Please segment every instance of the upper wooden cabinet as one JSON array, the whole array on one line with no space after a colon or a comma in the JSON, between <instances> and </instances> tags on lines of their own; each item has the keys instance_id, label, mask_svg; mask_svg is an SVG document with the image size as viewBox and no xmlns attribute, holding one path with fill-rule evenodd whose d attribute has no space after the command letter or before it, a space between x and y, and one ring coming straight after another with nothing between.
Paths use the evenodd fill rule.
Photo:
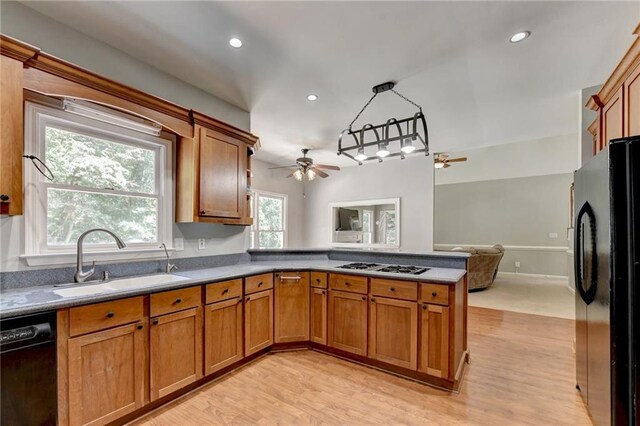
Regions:
<instances>
[{"instance_id":1,"label":"upper wooden cabinet","mask_svg":"<svg viewBox=\"0 0 640 426\"><path fill-rule=\"evenodd\" d=\"M0 65L0 162L2 166L0 170L0 214L7 215L21 215L23 210L22 195L23 128L23 88L22 84L23 72L23 66L22 62L2 55Z\"/></svg>"},{"instance_id":2,"label":"upper wooden cabinet","mask_svg":"<svg viewBox=\"0 0 640 426\"><path fill-rule=\"evenodd\" d=\"M587 104L588 107L597 112L597 117L594 123L589 127L589 131L594 135L594 145L593 149L594 155L601 150L613 139L630 136L640 135L640 24L634 31L636 38L618 65L596 95L592 96Z\"/></svg>"},{"instance_id":3,"label":"upper wooden cabinet","mask_svg":"<svg viewBox=\"0 0 640 426\"><path fill-rule=\"evenodd\" d=\"M253 152L253 147L257 140L255 136L228 126L221 127L220 123L194 114L194 122L203 124L195 127L194 138L179 138L177 150L176 222L191 222L222 223L236 225L251 225L249 189L250 169L250 157Z\"/></svg>"}]
</instances>

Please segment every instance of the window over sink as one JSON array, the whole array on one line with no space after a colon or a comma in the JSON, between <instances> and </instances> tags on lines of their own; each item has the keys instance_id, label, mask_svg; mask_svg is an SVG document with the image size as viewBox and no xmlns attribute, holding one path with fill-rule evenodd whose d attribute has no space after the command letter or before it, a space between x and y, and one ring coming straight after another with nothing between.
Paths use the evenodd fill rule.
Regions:
<instances>
[{"instance_id":1,"label":"window over sink","mask_svg":"<svg viewBox=\"0 0 640 426\"><path fill-rule=\"evenodd\" d=\"M68 263L54 260L55 255L75 253L77 238L90 228L106 228L117 234L127 245L129 251L158 249L161 241L172 247L172 149L171 140L150 135L48 106L27 102L25 106L25 154L35 155L46 164L54 175L54 180L47 179L29 164L25 164L25 218L26 232L25 257L29 264ZM112 238L103 233L92 233L85 241L86 251L117 252ZM36 263L30 262L30 258L49 258Z\"/></svg>"}]
</instances>

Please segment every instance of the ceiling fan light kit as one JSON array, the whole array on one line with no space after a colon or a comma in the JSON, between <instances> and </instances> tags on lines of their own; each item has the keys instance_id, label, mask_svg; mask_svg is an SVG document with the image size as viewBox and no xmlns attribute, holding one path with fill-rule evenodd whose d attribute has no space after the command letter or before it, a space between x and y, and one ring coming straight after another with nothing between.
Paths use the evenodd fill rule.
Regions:
<instances>
[{"instance_id":1,"label":"ceiling fan light kit","mask_svg":"<svg viewBox=\"0 0 640 426\"><path fill-rule=\"evenodd\" d=\"M338 155L344 155L361 164L365 161L377 159L380 163L384 158L400 156L403 160L407 154L415 153L424 153L427 157L429 153L428 131L425 117L422 111L422 107L396 91L394 82L386 82L373 87L373 95L356 116L347 128L341 132L338 141ZM360 130L353 130L352 126L377 95L386 91L390 91L417 108L419 110L413 116L399 120L392 118L388 119L386 123L377 125L365 124ZM365 153L365 148L375 146L377 150L375 156L370 156ZM399 141L399 149L396 153L390 150L390 145ZM345 138L352 135L355 144L346 146ZM418 148L415 143L423 145ZM366 141L368 135L370 140ZM405 129L403 134L403 126Z\"/></svg>"},{"instance_id":2,"label":"ceiling fan light kit","mask_svg":"<svg viewBox=\"0 0 640 426\"><path fill-rule=\"evenodd\" d=\"M312 181L317 177L326 178L330 176L323 170L331 170L338 171L341 169L337 166L321 164L315 164L312 158L307 157L308 149L302 149L303 157L297 158L295 165L269 168L272 169L296 169L287 176L287 178L292 177L296 180L301 182L305 181Z\"/></svg>"}]
</instances>

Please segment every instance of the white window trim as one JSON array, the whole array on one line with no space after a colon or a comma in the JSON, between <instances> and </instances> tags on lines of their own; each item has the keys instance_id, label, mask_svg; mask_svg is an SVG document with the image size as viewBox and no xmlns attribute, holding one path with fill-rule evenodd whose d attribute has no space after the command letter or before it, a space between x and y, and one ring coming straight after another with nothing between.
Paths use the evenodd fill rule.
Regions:
<instances>
[{"instance_id":1,"label":"white window trim","mask_svg":"<svg viewBox=\"0 0 640 426\"><path fill-rule=\"evenodd\" d=\"M160 242L165 242L169 250L173 250L173 207L174 203L173 192L173 154L174 144L169 135L165 138L148 135L108 124L46 106L30 102L25 102L25 154L32 154L44 159L43 144L38 144L38 132L43 132L48 122L71 129L76 129L98 136L112 136L114 140L125 143L129 142L153 145L157 151L156 166L160 172L160 180L158 184L158 235L159 243L129 243L125 249L118 250L114 244L89 245L84 248L87 261L101 261L138 260L164 257L164 250L159 248ZM25 210L24 218L25 224L25 253L19 257L25 260L29 266L61 265L76 263L76 246L46 248L46 215L45 206L42 202L40 191L42 187L39 172L28 163L23 169ZM109 191L111 195L118 191Z\"/></svg>"},{"instance_id":2,"label":"white window trim","mask_svg":"<svg viewBox=\"0 0 640 426\"><path fill-rule=\"evenodd\" d=\"M258 227L259 223L259 209L258 202L259 196L283 198L283 248L288 248L288 195L285 194L253 189L253 200L252 200L254 212L254 216L253 224L251 228L251 237L252 239L251 244L254 249L259 249L259 231Z\"/></svg>"}]
</instances>

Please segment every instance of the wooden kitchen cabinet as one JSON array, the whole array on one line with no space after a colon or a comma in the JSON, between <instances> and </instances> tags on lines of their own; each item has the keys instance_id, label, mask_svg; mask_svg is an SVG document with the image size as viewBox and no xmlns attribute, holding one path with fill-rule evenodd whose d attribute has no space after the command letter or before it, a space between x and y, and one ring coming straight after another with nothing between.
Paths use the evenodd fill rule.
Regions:
<instances>
[{"instance_id":1,"label":"wooden kitchen cabinet","mask_svg":"<svg viewBox=\"0 0 640 426\"><path fill-rule=\"evenodd\" d=\"M369 305L369 326L368 357L377 360L413 370L417 370L418 348L418 303L413 301L398 300L372 296Z\"/></svg>"},{"instance_id":2,"label":"wooden kitchen cabinet","mask_svg":"<svg viewBox=\"0 0 640 426\"><path fill-rule=\"evenodd\" d=\"M324 345L328 344L327 343L327 289L312 287L311 292L310 333L310 341Z\"/></svg>"},{"instance_id":3,"label":"wooden kitchen cabinet","mask_svg":"<svg viewBox=\"0 0 640 426\"><path fill-rule=\"evenodd\" d=\"M620 138L625 136L623 98L623 88L621 87L612 98L607 102L602 111L602 130L603 138L601 142L601 148L604 148L608 144L610 140Z\"/></svg>"},{"instance_id":4,"label":"wooden kitchen cabinet","mask_svg":"<svg viewBox=\"0 0 640 426\"><path fill-rule=\"evenodd\" d=\"M273 290L268 290L245 296L244 301L245 348L245 355L248 356L272 345L274 340L273 313Z\"/></svg>"},{"instance_id":5,"label":"wooden kitchen cabinet","mask_svg":"<svg viewBox=\"0 0 640 426\"><path fill-rule=\"evenodd\" d=\"M445 378L450 378L449 365L449 319L450 308L442 306L423 303L420 310L420 348L419 371L436 377Z\"/></svg>"},{"instance_id":6,"label":"wooden kitchen cabinet","mask_svg":"<svg viewBox=\"0 0 640 426\"><path fill-rule=\"evenodd\" d=\"M200 379L203 375L202 354L202 307L198 307L156 317L151 319L150 344L150 397L152 401L158 399Z\"/></svg>"},{"instance_id":7,"label":"wooden kitchen cabinet","mask_svg":"<svg viewBox=\"0 0 640 426\"><path fill-rule=\"evenodd\" d=\"M274 307L275 317L274 321L275 343L281 343L305 341L309 341L309 326L310 312L309 308L310 294L310 276L309 272L280 272L275 274L275 294Z\"/></svg>"},{"instance_id":8,"label":"wooden kitchen cabinet","mask_svg":"<svg viewBox=\"0 0 640 426\"><path fill-rule=\"evenodd\" d=\"M601 150L613 139L624 137L640 135L640 24L634 31L636 38L598 93L589 99L587 107L597 112L596 122L589 127L590 133L594 135L594 145L593 149L594 155Z\"/></svg>"},{"instance_id":9,"label":"wooden kitchen cabinet","mask_svg":"<svg viewBox=\"0 0 640 426\"><path fill-rule=\"evenodd\" d=\"M68 339L68 384L69 388L68 417L70 425L102 425L117 419L143 406L148 398L147 363L148 344L147 337L147 322L144 320L137 323L127 325ZM65 380L62 376L58 380Z\"/></svg>"},{"instance_id":10,"label":"wooden kitchen cabinet","mask_svg":"<svg viewBox=\"0 0 640 426\"><path fill-rule=\"evenodd\" d=\"M242 359L243 357L243 310L242 297L236 297L232 299L207 305L205 307L204 331L205 374L209 375Z\"/></svg>"},{"instance_id":11,"label":"wooden kitchen cabinet","mask_svg":"<svg viewBox=\"0 0 640 426\"><path fill-rule=\"evenodd\" d=\"M251 134L195 112L192 113L195 125L193 138L179 137L177 143L177 153L176 178L177 182L176 201L176 222L192 222L221 223L235 225L251 225L249 198L250 158L258 138Z\"/></svg>"},{"instance_id":12,"label":"wooden kitchen cabinet","mask_svg":"<svg viewBox=\"0 0 640 426\"><path fill-rule=\"evenodd\" d=\"M2 165L0 173L0 215L19 215L23 214L22 176L24 132L23 115L23 63L15 59L5 56L0 56L0 164Z\"/></svg>"},{"instance_id":13,"label":"wooden kitchen cabinet","mask_svg":"<svg viewBox=\"0 0 640 426\"><path fill-rule=\"evenodd\" d=\"M367 295L331 290L329 296L328 346L359 355L366 356L367 352Z\"/></svg>"},{"instance_id":14,"label":"wooden kitchen cabinet","mask_svg":"<svg viewBox=\"0 0 640 426\"><path fill-rule=\"evenodd\" d=\"M627 79L624 84L624 97L626 106L624 120L626 130L625 134L630 136L633 135L640 135L640 66L638 66Z\"/></svg>"}]
</instances>

